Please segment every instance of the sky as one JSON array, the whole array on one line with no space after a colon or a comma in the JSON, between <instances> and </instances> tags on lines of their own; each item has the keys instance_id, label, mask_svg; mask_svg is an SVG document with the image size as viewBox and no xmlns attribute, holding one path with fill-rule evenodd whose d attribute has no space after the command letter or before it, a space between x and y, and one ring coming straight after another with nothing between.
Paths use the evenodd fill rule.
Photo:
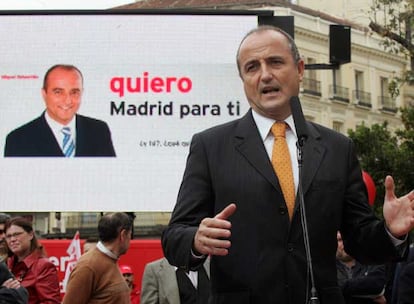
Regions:
<instances>
[{"instance_id":1,"label":"sky","mask_svg":"<svg viewBox=\"0 0 414 304\"><path fill-rule=\"evenodd\" d=\"M126 4L133 3L135 0L0 0L0 10L47 10L51 9L62 10L90 9L106 9Z\"/></svg>"}]
</instances>

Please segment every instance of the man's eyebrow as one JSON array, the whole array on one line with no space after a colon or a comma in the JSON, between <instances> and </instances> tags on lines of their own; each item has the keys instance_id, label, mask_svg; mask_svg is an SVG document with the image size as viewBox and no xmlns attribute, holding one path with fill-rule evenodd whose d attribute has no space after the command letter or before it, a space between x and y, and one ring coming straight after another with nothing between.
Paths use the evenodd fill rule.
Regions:
<instances>
[{"instance_id":1,"label":"man's eyebrow","mask_svg":"<svg viewBox=\"0 0 414 304\"><path fill-rule=\"evenodd\" d=\"M266 60L272 60L276 59L280 60L284 60L285 57L278 55L273 55L268 57L267 56Z\"/></svg>"},{"instance_id":2,"label":"man's eyebrow","mask_svg":"<svg viewBox=\"0 0 414 304\"><path fill-rule=\"evenodd\" d=\"M258 59L250 59L244 63L243 66L247 66L246 65L258 62Z\"/></svg>"}]
</instances>

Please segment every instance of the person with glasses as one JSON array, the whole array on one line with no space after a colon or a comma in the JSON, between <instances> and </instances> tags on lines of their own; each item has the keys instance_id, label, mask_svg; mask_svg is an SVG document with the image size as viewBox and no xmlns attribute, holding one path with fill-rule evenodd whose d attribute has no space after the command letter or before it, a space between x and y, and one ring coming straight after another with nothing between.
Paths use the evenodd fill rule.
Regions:
<instances>
[{"instance_id":1,"label":"person with glasses","mask_svg":"<svg viewBox=\"0 0 414 304\"><path fill-rule=\"evenodd\" d=\"M5 238L11 255L8 261L8 266L14 276L29 293L29 299L28 304L32 304L49 303L47 304L61 303L59 280L56 267L47 257L43 247L37 239L31 222L22 217L16 217L6 222L5 229Z\"/></svg>"},{"instance_id":2,"label":"person with glasses","mask_svg":"<svg viewBox=\"0 0 414 304\"><path fill-rule=\"evenodd\" d=\"M133 219L124 212L117 212L103 215L99 221L98 228L99 241L95 247L81 256L71 273L67 283L65 295L63 299L63 304L85 304L89 303L102 304L108 303L125 304L130 304L130 290L118 266L118 259L127 252L129 248L132 235Z\"/></svg>"}]
</instances>

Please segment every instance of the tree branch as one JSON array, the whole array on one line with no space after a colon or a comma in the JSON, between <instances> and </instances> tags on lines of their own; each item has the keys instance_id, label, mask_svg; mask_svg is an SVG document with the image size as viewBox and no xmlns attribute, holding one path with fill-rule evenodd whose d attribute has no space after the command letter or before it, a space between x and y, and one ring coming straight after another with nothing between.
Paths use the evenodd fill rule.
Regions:
<instances>
[{"instance_id":1,"label":"tree branch","mask_svg":"<svg viewBox=\"0 0 414 304\"><path fill-rule=\"evenodd\" d=\"M386 37L398 43L408 50L412 55L414 52L414 46L411 42L410 40L406 39L399 35L374 22L372 20L369 25L369 29L370 28L375 32L384 37Z\"/></svg>"}]
</instances>

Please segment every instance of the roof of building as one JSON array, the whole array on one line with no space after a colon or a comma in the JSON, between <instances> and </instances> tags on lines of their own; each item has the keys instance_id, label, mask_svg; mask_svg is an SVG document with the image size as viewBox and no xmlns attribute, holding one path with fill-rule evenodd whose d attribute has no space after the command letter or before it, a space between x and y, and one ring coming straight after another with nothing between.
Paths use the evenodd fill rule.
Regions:
<instances>
[{"instance_id":1,"label":"roof of building","mask_svg":"<svg viewBox=\"0 0 414 304\"><path fill-rule=\"evenodd\" d=\"M193 9L226 10L239 10L258 9L266 7L275 7L291 8L292 10L323 19L333 23L349 26L366 32L368 28L345 19L332 16L323 12L311 9L306 7L293 4L285 0L262 1L242 0L143 0L112 8L115 9L137 9L141 10L150 9Z\"/></svg>"}]
</instances>

